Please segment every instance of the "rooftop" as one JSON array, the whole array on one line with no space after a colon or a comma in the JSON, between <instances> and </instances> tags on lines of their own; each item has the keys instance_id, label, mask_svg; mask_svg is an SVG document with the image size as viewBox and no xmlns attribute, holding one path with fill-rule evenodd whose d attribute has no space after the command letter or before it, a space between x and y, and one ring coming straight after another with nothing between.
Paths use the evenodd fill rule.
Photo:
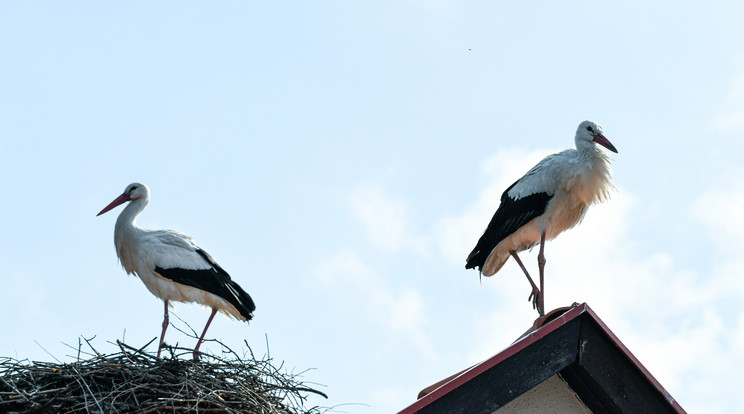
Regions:
<instances>
[{"instance_id":1,"label":"rooftop","mask_svg":"<svg viewBox=\"0 0 744 414\"><path fill-rule=\"evenodd\" d=\"M501 413L512 412L507 405L534 388L560 390L563 382L589 412L598 413L686 413L679 404L610 330L586 303L557 309L536 320L532 328L506 349L490 358L421 390L417 401L398 414L465 413ZM529 395L537 396L534 390Z\"/></svg>"}]
</instances>

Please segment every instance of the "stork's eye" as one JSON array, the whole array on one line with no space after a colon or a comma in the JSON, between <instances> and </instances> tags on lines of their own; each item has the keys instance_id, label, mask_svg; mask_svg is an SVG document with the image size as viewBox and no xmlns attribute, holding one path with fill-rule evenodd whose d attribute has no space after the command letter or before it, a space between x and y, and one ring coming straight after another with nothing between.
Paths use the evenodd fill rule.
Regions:
<instances>
[{"instance_id":1,"label":"stork's eye","mask_svg":"<svg viewBox=\"0 0 744 414\"><path fill-rule=\"evenodd\" d=\"M135 186L132 186L129 191L129 195L130 194L139 187Z\"/></svg>"},{"instance_id":2,"label":"stork's eye","mask_svg":"<svg viewBox=\"0 0 744 414\"><path fill-rule=\"evenodd\" d=\"M594 131L591 126L587 126L586 128L589 132L593 134L594 132Z\"/></svg>"}]
</instances>

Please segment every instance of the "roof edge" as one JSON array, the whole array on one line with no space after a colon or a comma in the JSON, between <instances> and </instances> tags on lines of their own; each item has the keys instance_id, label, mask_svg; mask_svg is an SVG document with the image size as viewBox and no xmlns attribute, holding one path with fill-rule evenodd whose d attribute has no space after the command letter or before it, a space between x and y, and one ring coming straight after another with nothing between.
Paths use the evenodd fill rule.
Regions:
<instances>
[{"instance_id":1,"label":"roof edge","mask_svg":"<svg viewBox=\"0 0 744 414\"><path fill-rule=\"evenodd\" d=\"M571 306L559 308L549 312L546 316L536 319L532 327L504 350L489 358L423 389L419 394L418 400L398 413L401 414L412 414L418 412L447 394L496 366L570 322L584 314L592 320L606 337L627 360L648 382L671 406L673 410L679 413L687 413L684 409L619 339L586 303L579 304L575 303Z\"/></svg>"},{"instance_id":2,"label":"roof edge","mask_svg":"<svg viewBox=\"0 0 744 414\"><path fill-rule=\"evenodd\" d=\"M557 308L534 322L532 327L507 348L490 358L434 384L424 389L419 395L419 399L410 406L399 412L399 414L411 414L420 410L434 401L517 353L546 336L583 313L588 309L588 305L584 303L579 305L575 304L570 307ZM422 396L423 391L434 388L434 389ZM569 309L561 313L564 309Z\"/></svg>"}]
</instances>

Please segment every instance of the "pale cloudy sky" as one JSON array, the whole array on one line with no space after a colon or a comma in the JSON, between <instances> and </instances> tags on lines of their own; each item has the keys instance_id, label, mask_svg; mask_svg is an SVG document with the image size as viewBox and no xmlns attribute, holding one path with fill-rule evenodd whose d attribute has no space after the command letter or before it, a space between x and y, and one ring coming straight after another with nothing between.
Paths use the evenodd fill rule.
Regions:
<instances>
[{"instance_id":1,"label":"pale cloudy sky","mask_svg":"<svg viewBox=\"0 0 744 414\"><path fill-rule=\"evenodd\" d=\"M560 3L413 1L388 2L186 3L7 2L0 4L0 172L6 176L0 218L1 314L5 316L0 355L36 360L67 359L80 336L93 337L100 351L114 351L106 342L121 339L140 346L159 334L163 305L135 278L126 276L116 260L112 235L117 211L94 216L132 181L149 184L153 198L138 222L148 228L173 228L193 235L254 298L259 309L250 325L217 318L208 332L238 350L245 339L258 355L267 352L298 371L311 368L305 379L325 385L330 401L312 400L352 414L395 412L412 403L419 389L501 351L530 326L536 315L528 303L529 286L511 260L494 278L479 280L477 272L464 270L464 261L497 206L501 192L543 156L571 146L576 125L587 118L600 122L620 153L613 156L617 191L609 203L592 208L582 224L547 245L547 309L586 301L689 412L724 413L744 411L741 398L744 340L744 240L744 169L740 161L744 137L744 7L735 1L701 5L691 2ZM199 331L209 311L195 305L177 305L175 313ZM194 341L171 328L166 341L192 347ZM535 251L523 256L529 267L536 268Z\"/></svg>"}]
</instances>

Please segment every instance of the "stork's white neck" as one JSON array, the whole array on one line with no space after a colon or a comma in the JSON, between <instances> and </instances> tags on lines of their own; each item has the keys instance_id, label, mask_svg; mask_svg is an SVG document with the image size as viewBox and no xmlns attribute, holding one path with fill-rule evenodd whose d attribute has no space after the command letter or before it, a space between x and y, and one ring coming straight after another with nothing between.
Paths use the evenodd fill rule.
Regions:
<instances>
[{"instance_id":1,"label":"stork's white neck","mask_svg":"<svg viewBox=\"0 0 744 414\"><path fill-rule=\"evenodd\" d=\"M133 243L139 233L144 231L136 225L136 218L143 210L149 202L149 197L140 197L128 203L128 204L120 214L117 219L114 232L115 244L119 253L120 260L122 257L122 250L125 246L125 245Z\"/></svg>"},{"instance_id":2,"label":"stork's white neck","mask_svg":"<svg viewBox=\"0 0 744 414\"><path fill-rule=\"evenodd\" d=\"M136 272L136 249L138 245L138 241L143 235L145 231L136 225L136 218L146 206L150 197L141 197L131 201L120 214L116 222L114 236L114 240L118 256L122 265L129 274Z\"/></svg>"},{"instance_id":3,"label":"stork's white neck","mask_svg":"<svg viewBox=\"0 0 744 414\"><path fill-rule=\"evenodd\" d=\"M121 227L136 228L136 219L139 214L144 210L149 201L146 197L142 197L137 199L130 201L121 213L117 219L116 226L117 231Z\"/></svg>"}]
</instances>

